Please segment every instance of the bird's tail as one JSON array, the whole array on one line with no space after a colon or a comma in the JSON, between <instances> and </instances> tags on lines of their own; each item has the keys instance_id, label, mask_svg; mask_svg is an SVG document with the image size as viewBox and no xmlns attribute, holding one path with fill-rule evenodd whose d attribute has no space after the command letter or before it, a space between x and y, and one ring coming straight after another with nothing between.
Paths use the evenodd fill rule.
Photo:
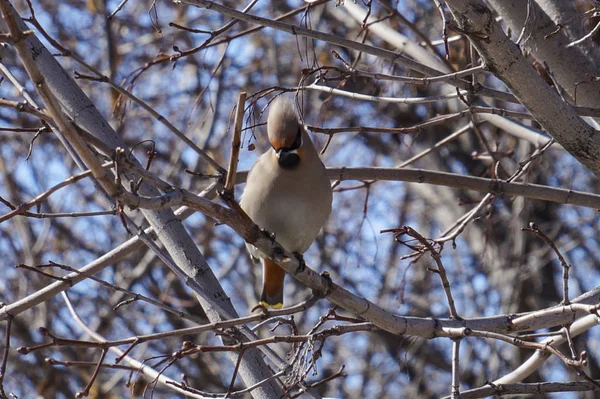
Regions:
<instances>
[{"instance_id":1,"label":"bird's tail","mask_svg":"<svg viewBox=\"0 0 600 399\"><path fill-rule=\"evenodd\" d=\"M263 290L259 304L267 308L280 309L283 305L285 271L269 258L263 258L262 262L263 266Z\"/></svg>"}]
</instances>

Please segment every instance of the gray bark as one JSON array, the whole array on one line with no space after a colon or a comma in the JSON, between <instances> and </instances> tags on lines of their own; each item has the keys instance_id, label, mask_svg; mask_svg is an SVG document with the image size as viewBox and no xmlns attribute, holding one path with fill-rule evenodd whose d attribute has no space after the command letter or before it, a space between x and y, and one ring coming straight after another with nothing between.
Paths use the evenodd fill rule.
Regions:
<instances>
[{"instance_id":1,"label":"gray bark","mask_svg":"<svg viewBox=\"0 0 600 399\"><path fill-rule=\"evenodd\" d=\"M449 0L448 3L460 28L465 32L490 70L509 87L512 92L549 134L580 162L597 176L600 176L600 135L581 118L569 104L562 100L553 88L539 75L522 54L520 48L507 37L493 17L491 10L480 0Z\"/></svg>"},{"instance_id":2,"label":"gray bark","mask_svg":"<svg viewBox=\"0 0 600 399\"><path fill-rule=\"evenodd\" d=\"M600 51L592 40L587 40L572 47L565 47L571 42L582 37L584 33L579 20L568 21L577 14L572 1L561 2L546 0L531 1L530 16L527 20L529 1L517 0L489 0L490 4L503 19L512 32L513 40L517 38L524 27L526 33L521 44L538 61L547 63L550 71L565 91L574 99L576 86L576 105L582 105L596 107L600 104L600 91L598 84L586 83L577 85L586 79L586 76L600 76ZM557 24L566 24L556 33L547 38L544 37L557 29Z\"/></svg>"}]
</instances>

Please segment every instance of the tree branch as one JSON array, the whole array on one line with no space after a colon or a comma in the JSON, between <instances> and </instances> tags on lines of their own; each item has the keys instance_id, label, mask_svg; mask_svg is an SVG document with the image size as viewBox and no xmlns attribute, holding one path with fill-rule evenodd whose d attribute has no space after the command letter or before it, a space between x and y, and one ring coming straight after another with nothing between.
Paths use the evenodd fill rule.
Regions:
<instances>
[{"instance_id":1,"label":"tree branch","mask_svg":"<svg viewBox=\"0 0 600 399\"><path fill-rule=\"evenodd\" d=\"M493 17L492 13L481 0L448 0L447 3L453 11L456 22L478 51L490 71L506 84L518 99L530 112L548 133L591 172L600 178L600 134L577 115L572 106L563 101L557 93L545 81L526 60L518 46L507 37Z\"/></svg>"}]
</instances>

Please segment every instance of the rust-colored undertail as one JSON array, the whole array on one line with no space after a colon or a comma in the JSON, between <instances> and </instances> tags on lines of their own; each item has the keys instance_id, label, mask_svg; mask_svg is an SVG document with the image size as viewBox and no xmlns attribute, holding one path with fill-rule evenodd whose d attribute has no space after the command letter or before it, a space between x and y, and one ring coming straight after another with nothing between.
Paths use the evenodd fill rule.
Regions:
<instances>
[{"instance_id":1,"label":"rust-colored undertail","mask_svg":"<svg viewBox=\"0 0 600 399\"><path fill-rule=\"evenodd\" d=\"M259 304L268 308L280 309L283 305L285 271L273 261L268 258L262 259L263 269L263 290L261 295L261 299Z\"/></svg>"}]
</instances>

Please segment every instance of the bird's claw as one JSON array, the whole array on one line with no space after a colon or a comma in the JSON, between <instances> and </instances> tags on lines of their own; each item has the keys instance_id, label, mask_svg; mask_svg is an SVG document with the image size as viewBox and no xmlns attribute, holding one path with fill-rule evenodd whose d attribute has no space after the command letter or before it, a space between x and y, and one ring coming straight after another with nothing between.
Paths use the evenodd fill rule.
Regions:
<instances>
[{"instance_id":1,"label":"bird's claw","mask_svg":"<svg viewBox=\"0 0 600 399\"><path fill-rule=\"evenodd\" d=\"M268 310L263 304L264 303L258 303L258 304L254 306L251 310L251 313L253 313L256 311L258 311L264 315L262 316L266 316L267 315L269 311Z\"/></svg>"},{"instance_id":2,"label":"bird's claw","mask_svg":"<svg viewBox=\"0 0 600 399\"><path fill-rule=\"evenodd\" d=\"M276 239L275 233L269 231L265 229L261 228L261 232L266 235L269 239L273 241L273 242L277 240Z\"/></svg>"},{"instance_id":3,"label":"bird's claw","mask_svg":"<svg viewBox=\"0 0 600 399\"><path fill-rule=\"evenodd\" d=\"M298 261L299 264L298 265L296 269L296 274L303 272L306 268L306 264L304 260L303 255L297 252L293 252L294 255Z\"/></svg>"}]
</instances>

